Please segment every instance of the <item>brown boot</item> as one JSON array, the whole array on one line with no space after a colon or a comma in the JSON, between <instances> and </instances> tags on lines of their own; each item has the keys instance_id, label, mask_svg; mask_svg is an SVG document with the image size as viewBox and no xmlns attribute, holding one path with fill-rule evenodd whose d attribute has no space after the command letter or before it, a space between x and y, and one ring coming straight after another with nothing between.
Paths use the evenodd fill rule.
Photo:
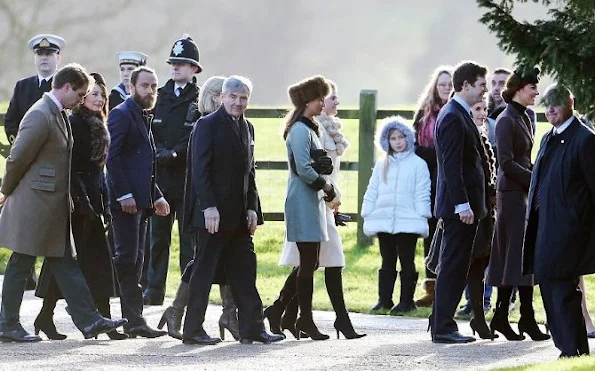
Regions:
<instances>
[{"instance_id":1,"label":"brown boot","mask_svg":"<svg viewBox=\"0 0 595 371\"><path fill-rule=\"evenodd\" d=\"M425 295L415 301L415 305L419 307L432 307L434 299L435 291L435 279L425 279L422 283L422 288L425 289L426 293Z\"/></svg>"},{"instance_id":2,"label":"brown boot","mask_svg":"<svg viewBox=\"0 0 595 371\"><path fill-rule=\"evenodd\" d=\"M164 312L158 324L158 329L162 329L165 324L167 324L168 330L168 335L177 339L182 340L182 335L180 331L182 319L188 299L188 290L189 284L185 282L181 281L173 303Z\"/></svg>"},{"instance_id":3,"label":"brown boot","mask_svg":"<svg viewBox=\"0 0 595 371\"><path fill-rule=\"evenodd\" d=\"M231 333L235 340L240 340L238 317L237 316L237 306L233 298L229 285L220 285L220 292L222 303L222 313L219 320L220 337L224 341L224 330L227 329Z\"/></svg>"}]
</instances>

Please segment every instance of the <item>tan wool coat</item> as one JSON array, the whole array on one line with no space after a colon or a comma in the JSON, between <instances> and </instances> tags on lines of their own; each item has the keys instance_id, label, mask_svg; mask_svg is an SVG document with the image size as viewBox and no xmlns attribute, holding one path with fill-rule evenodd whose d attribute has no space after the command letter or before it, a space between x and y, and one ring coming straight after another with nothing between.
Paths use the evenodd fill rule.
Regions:
<instances>
[{"instance_id":1,"label":"tan wool coat","mask_svg":"<svg viewBox=\"0 0 595 371\"><path fill-rule=\"evenodd\" d=\"M0 213L0 246L6 247L15 252L33 256L64 257L66 248L71 250L72 256L76 255L70 224L70 214L72 210L72 202L70 194L70 170L73 141L69 123L64 120L57 106L47 93L32 106L23 118L15 141L6 162L6 167L0 191L8 197Z\"/></svg>"}]
</instances>

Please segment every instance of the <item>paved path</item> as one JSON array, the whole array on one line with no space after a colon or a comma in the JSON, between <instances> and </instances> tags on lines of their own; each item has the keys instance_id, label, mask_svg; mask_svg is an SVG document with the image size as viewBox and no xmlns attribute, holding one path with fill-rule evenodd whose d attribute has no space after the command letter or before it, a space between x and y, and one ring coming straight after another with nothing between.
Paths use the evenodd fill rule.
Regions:
<instances>
[{"instance_id":1,"label":"paved path","mask_svg":"<svg viewBox=\"0 0 595 371\"><path fill-rule=\"evenodd\" d=\"M554 361L559 353L551 341L541 342L524 341L520 342L510 342L500 339L494 341L482 340L467 345L444 345L431 343L426 328L426 320L356 314L351 316L357 330L366 332L369 336L355 340L337 340L332 327L335 314L328 312L315 312L315 320L321 330L332 335L331 339L323 342L291 339L268 345L259 344L241 345L229 335L223 343L213 346L191 346L169 337L154 339L130 339L122 341L110 341L104 334L98 339L84 340L81 333L77 331L64 309L65 303L60 301L56 310L56 324L59 331L68 334L68 339L61 341L44 341L34 344L0 344L0 370L153 370L191 370L214 369L237 370L312 370L316 369L369 370L389 369L422 370L432 370L489 369L498 367ZM32 324L42 302L29 291L25 295L20 317L26 329L33 331ZM207 312L206 331L215 336L218 332L216 322L220 313L220 306L212 305ZM145 307L145 315L150 325L156 326L164 307ZM119 301L112 299L112 312L120 314ZM467 334L471 333L467 322L460 324L461 332Z\"/></svg>"}]
</instances>

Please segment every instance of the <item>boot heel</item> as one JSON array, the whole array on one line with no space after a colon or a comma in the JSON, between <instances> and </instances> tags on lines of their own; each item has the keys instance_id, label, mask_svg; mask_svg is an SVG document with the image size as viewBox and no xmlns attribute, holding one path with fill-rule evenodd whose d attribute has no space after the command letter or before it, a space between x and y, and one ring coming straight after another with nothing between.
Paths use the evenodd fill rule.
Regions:
<instances>
[{"instance_id":1,"label":"boot heel","mask_svg":"<svg viewBox=\"0 0 595 371\"><path fill-rule=\"evenodd\" d=\"M223 325L219 325L220 337L223 340L221 341L225 340L225 327Z\"/></svg>"},{"instance_id":2,"label":"boot heel","mask_svg":"<svg viewBox=\"0 0 595 371\"><path fill-rule=\"evenodd\" d=\"M159 330L163 329L163 328L166 323L166 318L165 313L164 313L161 318L157 326L157 327Z\"/></svg>"},{"instance_id":3,"label":"boot heel","mask_svg":"<svg viewBox=\"0 0 595 371\"><path fill-rule=\"evenodd\" d=\"M336 330L337 339L341 338L339 336L339 331L340 330L336 329Z\"/></svg>"}]
</instances>

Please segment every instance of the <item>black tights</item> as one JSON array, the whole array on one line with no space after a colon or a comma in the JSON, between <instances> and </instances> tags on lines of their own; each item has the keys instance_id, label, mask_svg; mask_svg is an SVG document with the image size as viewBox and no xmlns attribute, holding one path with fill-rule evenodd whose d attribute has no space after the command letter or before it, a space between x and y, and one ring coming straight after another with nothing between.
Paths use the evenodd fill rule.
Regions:
<instances>
[{"instance_id":1,"label":"black tights","mask_svg":"<svg viewBox=\"0 0 595 371\"><path fill-rule=\"evenodd\" d=\"M396 267L397 259L399 259L403 276L410 276L414 274L416 270L414 261L415 257L415 252L417 240L419 236L416 234L402 233L396 234L378 233L378 236L380 251L382 258L382 264L381 269L392 272L396 271Z\"/></svg>"},{"instance_id":2,"label":"black tights","mask_svg":"<svg viewBox=\"0 0 595 371\"><path fill-rule=\"evenodd\" d=\"M518 286L519 297L520 301L520 312L521 316L526 316L534 318L533 298L533 294L534 290L533 286ZM510 302L512 296L513 288L512 286L505 286L501 287L498 287L497 296L497 306L501 305L507 308ZM508 311L506 308L506 314Z\"/></svg>"}]
</instances>

